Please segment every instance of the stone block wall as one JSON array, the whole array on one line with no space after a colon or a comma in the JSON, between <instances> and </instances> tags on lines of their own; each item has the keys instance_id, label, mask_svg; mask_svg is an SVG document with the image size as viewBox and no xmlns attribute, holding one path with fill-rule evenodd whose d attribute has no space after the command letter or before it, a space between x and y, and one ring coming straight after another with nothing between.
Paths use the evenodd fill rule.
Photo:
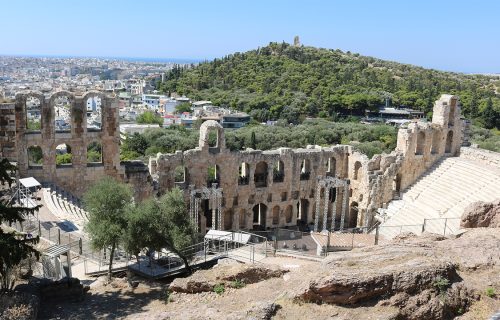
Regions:
<instances>
[{"instance_id":1,"label":"stone block wall","mask_svg":"<svg viewBox=\"0 0 500 320\"><path fill-rule=\"evenodd\" d=\"M473 160L477 162L480 162L487 165L500 168L500 153L494 152L488 150L471 147L460 147L460 157Z\"/></svg>"},{"instance_id":2,"label":"stone block wall","mask_svg":"<svg viewBox=\"0 0 500 320\"><path fill-rule=\"evenodd\" d=\"M15 121L15 103L0 103L0 158L6 158L12 161L17 161L17 155L15 139L16 130Z\"/></svg>"},{"instance_id":3,"label":"stone block wall","mask_svg":"<svg viewBox=\"0 0 500 320\"><path fill-rule=\"evenodd\" d=\"M310 146L304 149L283 148L266 151L248 149L244 151L232 152L225 148L224 129L214 121L206 121L200 129L199 146L195 149L173 154L160 154L150 159L149 168L158 183L158 190L160 194L176 186L185 190L186 203L190 202L190 190L208 187L209 168L216 167L218 187L222 188L222 229L256 229L295 226L299 224L312 224L318 206L323 206L324 201L317 202L315 195L318 178L334 175L341 179L349 179L350 183L347 202L346 227L370 226L378 209L385 205L413 183L442 157L458 155L462 137L462 122L460 118L460 106L458 97L444 94L434 105L433 122L415 122L399 130L396 149L390 154L376 155L371 159L356 151L351 146L341 145L328 147ZM207 200L201 209L199 219L202 232L211 225L210 212L216 205ZM328 204L329 220L335 220L339 226L343 193L339 191L337 198L336 216L333 218L333 203ZM278 162L283 168L283 180L275 181L273 168ZM217 134L217 143L211 146L208 137L211 130ZM184 174L182 181L175 181L175 171L178 166ZM241 183L241 171L247 172L248 183ZM328 171L333 158L335 162L335 172ZM305 162L309 174L307 179L302 168ZM263 211L262 219L256 217ZM265 172L264 182L260 179Z\"/></svg>"},{"instance_id":4,"label":"stone block wall","mask_svg":"<svg viewBox=\"0 0 500 320\"><path fill-rule=\"evenodd\" d=\"M90 185L104 175L111 176L121 180L124 178L124 171L120 165L119 152L120 137L119 132L118 107L115 99L100 92L88 92L83 95L76 95L70 92L62 91L52 94L49 98L38 92L24 92L16 95L15 110L15 140L19 173L21 177L33 176L39 181L53 183L78 196L82 195ZM71 129L63 132L55 130L55 102L58 97L66 97L70 107L70 117ZM93 97L99 97L101 102L102 125L100 129L87 128L86 100ZM41 115L41 130L29 130L27 125L26 102L29 97L34 97L40 101ZM66 144L71 147L72 164L56 165L56 147L61 144ZM102 162L98 163L87 163L87 148L93 141L101 145ZM28 159L28 147L37 146L42 149L43 159L41 165L30 165Z\"/></svg>"}]
</instances>

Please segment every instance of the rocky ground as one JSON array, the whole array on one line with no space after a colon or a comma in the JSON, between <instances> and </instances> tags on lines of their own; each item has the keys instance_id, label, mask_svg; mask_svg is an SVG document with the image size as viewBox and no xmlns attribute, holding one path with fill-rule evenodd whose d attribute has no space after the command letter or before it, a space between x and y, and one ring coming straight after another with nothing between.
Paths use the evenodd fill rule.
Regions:
<instances>
[{"instance_id":1,"label":"rocky ground","mask_svg":"<svg viewBox=\"0 0 500 320\"><path fill-rule=\"evenodd\" d=\"M467 209L462 218L462 227L467 227L460 234L448 237L432 234L414 235L410 233L403 234L386 244L355 249L351 251L333 253L321 262L282 257L267 257L262 263L247 265L228 259L222 260L211 269L198 271L189 277L159 282L145 281L136 277L118 278L109 283L102 277L87 286L71 280L72 288L66 288L67 283L56 283L45 289L58 299L40 301L38 315L39 319L98 319L102 318L137 319L380 319L408 319L412 320L447 319L488 319L495 315L500 319L500 229L498 225L500 201L492 205L479 203ZM21 301L29 300L28 296L8 297L0 295L0 319L27 319L36 311L36 304L31 308ZM79 299L63 298L70 294Z\"/></svg>"},{"instance_id":2,"label":"rocky ground","mask_svg":"<svg viewBox=\"0 0 500 320\"><path fill-rule=\"evenodd\" d=\"M456 238L449 238L428 234L417 237L411 234L402 235L389 244L362 248L348 252L334 253L322 262L315 262L286 258L268 258L265 264L250 266L231 261L225 261L211 269L199 271L187 278L177 279L171 283L139 281L131 284L125 279L117 279L107 285L102 278L92 284L84 301L59 304L41 304L40 318L78 319L109 318L146 319L364 319L487 319L500 310L498 294L500 287L500 228L478 228L466 230Z\"/></svg>"}]
</instances>

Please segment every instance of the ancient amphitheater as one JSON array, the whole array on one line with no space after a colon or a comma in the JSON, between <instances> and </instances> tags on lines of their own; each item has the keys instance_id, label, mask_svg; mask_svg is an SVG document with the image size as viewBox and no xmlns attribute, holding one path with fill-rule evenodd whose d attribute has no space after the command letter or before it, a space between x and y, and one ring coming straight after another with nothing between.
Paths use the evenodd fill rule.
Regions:
<instances>
[{"instance_id":1,"label":"ancient amphitheater","mask_svg":"<svg viewBox=\"0 0 500 320\"><path fill-rule=\"evenodd\" d=\"M0 105L0 122L1 156L17 161L21 177L33 176L46 185L77 198L100 176L109 175L131 184L137 200L163 193L174 187L183 188L191 217L202 234L208 229L231 230L263 230L277 228L297 228L320 232L325 230L340 231L357 227L366 232L375 232L389 238L403 231L457 232L458 220L465 206L477 200L490 201L500 197L500 154L462 146L466 123L461 119L459 96L443 95L435 102L432 122L414 122L399 130L396 150L389 154L377 155L369 159L349 145L339 145L327 147L314 146L298 149L282 148L266 151L248 149L234 152L226 148L223 128L216 121L206 121L201 127L198 148L172 154L159 154L150 160L147 166L139 162L120 163L119 154L118 107L113 98L97 92L88 93L82 96L67 92L58 92L50 97L34 92L17 94L15 102ZM54 125L54 100L64 95L71 104L71 129L66 132L56 131ZM99 96L102 102L102 129L86 128L85 100L92 96ZM41 103L41 130L27 130L26 102L29 97L36 97ZM71 165L57 165L55 161L56 146L63 143L71 146L73 160ZM92 141L102 144L102 160L98 163L87 163L87 147ZM29 164L27 149L35 145L41 147L44 161L36 167ZM216 144L211 145L208 138L211 131L217 134Z\"/></svg>"}]
</instances>

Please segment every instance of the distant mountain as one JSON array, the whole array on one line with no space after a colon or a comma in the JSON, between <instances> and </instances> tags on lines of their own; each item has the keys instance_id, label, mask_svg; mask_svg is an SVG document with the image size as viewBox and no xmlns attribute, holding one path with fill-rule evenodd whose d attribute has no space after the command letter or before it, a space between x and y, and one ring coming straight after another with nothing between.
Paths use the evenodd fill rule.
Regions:
<instances>
[{"instance_id":1,"label":"distant mountain","mask_svg":"<svg viewBox=\"0 0 500 320\"><path fill-rule=\"evenodd\" d=\"M442 92L460 95L465 115L474 118L480 116L482 111L490 105L498 116L500 109L500 96L495 92L500 86L500 75L471 75L433 70L411 65L398 63L338 50L291 45L286 43L271 43L267 46L243 53L236 53L208 62L203 62L191 68L177 66L166 75L166 81L158 86L164 92L176 92L196 99L211 100L214 104L227 106L247 112L259 120L263 120L284 118L290 121L295 121L301 116L335 117L339 114L362 114L366 108L373 108L383 104L387 98L395 106L405 105L430 113L434 102Z\"/></svg>"}]
</instances>

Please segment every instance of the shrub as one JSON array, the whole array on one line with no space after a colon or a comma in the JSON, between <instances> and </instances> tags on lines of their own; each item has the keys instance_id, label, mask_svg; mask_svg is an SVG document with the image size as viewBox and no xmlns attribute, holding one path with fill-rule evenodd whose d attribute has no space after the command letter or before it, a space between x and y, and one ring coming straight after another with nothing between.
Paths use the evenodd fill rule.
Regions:
<instances>
[{"instance_id":1,"label":"shrub","mask_svg":"<svg viewBox=\"0 0 500 320\"><path fill-rule=\"evenodd\" d=\"M435 287L439 290L440 293L444 293L450 284L449 280L445 278L437 277L434 282L433 285Z\"/></svg>"},{"instance_id":2,"label":"shrub","mask_svg":"<svg viewBox=\"0 0 500 320\"><path fill-rule=\"evenodd\" d=\"M494 298L496 295L495 289L491 287L488 287L485 292L486 296L491 297L489 298Z\"/></svg>"},{"instance_id":3,"label":"shrub","mask_svg":"<svg viewBox=\"0 0 500 320\"><path fill-rule=\"evenodd\" d=\"M242 281L238 279L235 280L230 283L230 287L237 289L243 288L245 285L246 284Z\"/></svg>"},{"instance_id":4,"label":"shrub","mask_svg":"<svg viewBox=\"0 0 500 320\"><path fill-rule=\"evenodd\" d=\"M223 283L221 283L216 285L215 285L213 289L215 293L219 294L219 295L225 292L225 287Z\"/></svg>"}]
</instances>

